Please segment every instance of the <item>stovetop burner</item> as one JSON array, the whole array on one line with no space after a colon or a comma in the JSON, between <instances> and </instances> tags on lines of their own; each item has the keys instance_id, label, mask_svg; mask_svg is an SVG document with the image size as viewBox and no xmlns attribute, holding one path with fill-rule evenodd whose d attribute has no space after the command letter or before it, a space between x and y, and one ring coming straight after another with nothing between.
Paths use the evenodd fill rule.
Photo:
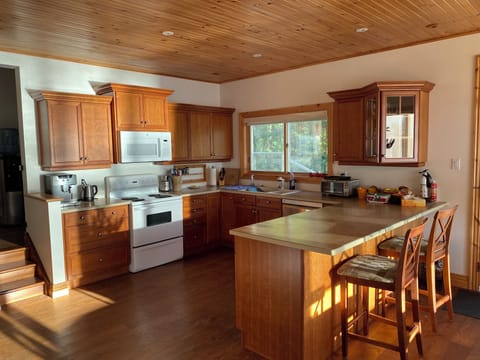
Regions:
<instances>
[{"instance_id":1,"label":"stovetop burner","mask_svg":"<svg viewBox=\"0 0 480 360\"><path fill-rule=\"evenodd\" d=\"M150 194L147 196L157 198L166 198L171 197L171 195L161 194Z\"/></svg>"},{"instance_id":2,"label":"stovetop burner","mask_svg":"<svg viewBox=\"0 0 480 360\"><path fill-rule=\"evenodd\" d=\"M121 200L129 200L134 202L143 201L145 200L143 198L135 197L122 197Z\"/></svg>"}]
</instances>

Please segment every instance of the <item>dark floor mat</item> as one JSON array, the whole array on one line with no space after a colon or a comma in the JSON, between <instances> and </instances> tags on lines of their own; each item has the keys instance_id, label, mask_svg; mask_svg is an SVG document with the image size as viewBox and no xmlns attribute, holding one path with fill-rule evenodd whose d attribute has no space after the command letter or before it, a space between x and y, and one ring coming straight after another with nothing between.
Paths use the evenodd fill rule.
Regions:
<instances>
[{"instance_id":1,"label":"dark floor mat","mask_svg":"<svg viewBox=\"0 0 480 360\"><path fill-rule=\"evenodd\" d=\"M480 319L480 293L462 289L455 293L453 297L453 304L454 312L471 317L475 318Z\"/></svg>"}]
</instances>

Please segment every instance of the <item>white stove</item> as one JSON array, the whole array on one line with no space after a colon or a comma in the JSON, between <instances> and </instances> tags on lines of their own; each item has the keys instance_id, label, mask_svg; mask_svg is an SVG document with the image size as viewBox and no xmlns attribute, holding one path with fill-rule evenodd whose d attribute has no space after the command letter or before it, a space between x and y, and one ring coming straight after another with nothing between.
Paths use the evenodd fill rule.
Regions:
<instances>
[{"instance_id":1,"label":"white stove","mask_svg":"<svg viewBox=\"0 0 480 360\"><path fill-rule=\"evenodd\" d=\"M129 269L132 273L177 260L183 257L183 209L181 196L175 194L159 192L159 180L158 175L150 174L114 176L105 177L105 192L107 200L131 200L130 212L131 226L131 261Z\"/></svg>"}]
</instances>

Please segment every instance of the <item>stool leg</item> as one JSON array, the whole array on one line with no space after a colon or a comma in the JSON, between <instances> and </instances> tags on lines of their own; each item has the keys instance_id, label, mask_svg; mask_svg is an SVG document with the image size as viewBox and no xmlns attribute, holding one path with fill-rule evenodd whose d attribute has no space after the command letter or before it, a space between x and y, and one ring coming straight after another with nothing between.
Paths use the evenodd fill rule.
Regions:
<instances>
[{"instance_id":1,"label":"stool leg","mask_svg":"<svg viewBox=\"0 0 480 360\"><path fill-rule=\"evenodd\" d=\"M369 287L365 286L362 286L362 307L363 327L363 333L366 337L368 334L368 330L369 310Z\"/></svg>"},{"instance_id":2,"label":"stool leg","mask_svg":"<svg viewBox=\"0 0 480 360\"><path fill-rule=\"evenodd\" d=\"M418 331L415 337L417 348L418 353L423 356L423 350L421 334L422 331L421 326L420 316L419 295L419 290L418 281L414 281L411 285L411 293L412 307L413 323L418 326Z\"/></svg>"},{"instance_id":3,"label":"stool leg","mask_svg":"<svg viewBox=\"0 0 480 360\"><path fill-rule=\"evenodd\" d=\"M406 337L406 324L405 313L406 309L405 294L405 289L401 289L400 291L395 291L395 297L396 317L397 323L398 343L401 360L407 360L407 353L408 351Z\"/></svg>"},{"instance_id":4,"label":"stool leg","mask_svg":"<svg viewBox=\"0 0 480 360\"><path fill-rule=\"evenodd\" d=\"M432 331L436 333L436 294L435 271L435 263L431 262L426 264L427 289L428 297L428 304L430 316Z\"/></svg>"},{"instance_id":5,"label":"stool leg","mask_svg":"<svg viewBox=\"0 0 480 360\"><path fill-rule=\"evenodd\" d=\"M452 294L451 285L450 270L450 266L449 255L448 255L443 258L443 274L444 294L449 297L448 298L447 306L449 319L451 322L453 319L453 311Z\"/></svg>"},{"instance_id":6,"label":"stool leg","mask_svg":"<svg viewBox=\"0 0 480 360\"><path fill-rule=\"evenodd\" d=\"M341 325L342 347L342 354L345 359L347 357L348 349L348 328L347 324L348 302L347 304L348 298L348 283L345 278L341 278L340 281L341 303Z\"/></svg>"}]
</instances>

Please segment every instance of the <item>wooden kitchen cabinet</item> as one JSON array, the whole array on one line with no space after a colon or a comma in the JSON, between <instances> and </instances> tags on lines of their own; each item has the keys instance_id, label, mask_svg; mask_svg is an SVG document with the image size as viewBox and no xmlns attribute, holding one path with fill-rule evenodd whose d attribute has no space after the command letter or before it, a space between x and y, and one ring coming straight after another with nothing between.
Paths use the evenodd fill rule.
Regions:
<instances>
[{"instance_id":1,"label":"wooden kitchen cabinet","mask_svg":"<svg viewBox=\"0 0 480 360\"><path fill-rule=\"evenodd\" d=\"M121 274L127 273L130 260L129 217L128 205L122 205L97 209L64 213L62 217L63 225L66 269L67 277L71 287L77 287Z\"/></svg>"},{"instance_id":2,"label":"wooden kitchen cabinet","mask_svg":"<svg viewBox=\"0 0 480 360\"><path fill-rule=\"evenodd\" d=\"M230 229L236 228L236 218L235 197L233 193L221 193L220 198L221 203L220 206L221 211L220 224L221 240L224 245L231 246L233 247L234 242L233 237L229 233Z\"/></svg>"},{"instance_id":3,"label":"wooden kitchen cabinet","mask_svg":"<svg viewBox=\"0 0 480 360\"><path fill-rule=\"evenodd\" d=\"M429 93L435 85L426 81L404 81L402 82L377 82L358 89L331 92L327 93L335 99L334 112L334 159L341 164L354 165L423 166L428 158L428 125Z\"/></svg>"},{"instance_id":4,"label":"wooden kitchen cabinet","mask_svg":"<svg viewBox=\"0 0 480 360\"><path fill-rule=\"evenodd\" d=\"M219 244L220 220L220 194L217 193L202 195L194 195L183 198L183 217L184 235L184 256L186 257L203 252L212 248Z\"/></svg>"},{"instance_id":5,"label":"wooden kitchen cabinet","mask_svg":"<svg viewBox=\"0 0 480 360\"><path fill-rule=\"evenodd\" d=\"M207 245L207 195L196 195L183 198L183 223L184 235L183 239L184 249L184 256L187 257L201 252L205 250Z\"/></svg>"},{"instance_id":6,"label":"wooden kitchen cabinet","mask_svg":"<svg viewBox=\"0 0 480 360\"><path fill-rule=\"evenodd\" d=\"M213 193L207 195L207 244L210 248L218 245L220 241L220 193Z\"/></svg>"},{"instance_id":7,"label":"wooden kitchen cabinet","mask_svg":"<svg viewBox=\"0 0 480 360\"><path fill-rule=\"evenodd\" d=\"M247 194L234 194L235 198L236 218L236 227L246 226L257 222L257 212L255 204L256 204L256 196Z\"/></svg>"},{"instance_id":8,"label":"wooden kitchen cabinet","mask_svg":"<svg viewBox=\"0 0 480 360\"><path fill-rule=\"evenodd\" d=\"M115 131L125 130L154 131L168 131L167 97L174 92L171 90L161 89L137 86L110 83L95 88L97 95L108 95L113 96L112 111Z\"/></svg>"},{"instance_id":9,"label":"wooden kitchen cabinet","mask_svg":"<svg viewBox=\"0 0 480 360\"><path fill-rule=\"evenodd\" d=\"M225 160L231 160L233 153L232 116L234 109L186 104L169 103L170 130L172 134L172 144L175 140L179 143L174 145L172 161L184 161L186 160L195 162L204 161L202 162Z\"/></svg>"},{"instance_id":10,"label":"wooden kitchen cabinet","mask_svg":"<svg viewBox=\"0 0 480 360\"><path fill-rule=\"evenodd\" d=\"M277 218L282 216L282 202L281 198L270 197L264 196L256 196L256 205L257 215L256 222L261 222Z\"/></svg>"},{"instance_id":11,"label":"wooden kitchen cabinet","mask_svg":"<svg viewBox=\"0 0 480 360\"><path fill-rule=\"evenodd\" d=\"M63 170L105 168L111 167L113 161L112 152L112 142L110 109L111 97L44 91L38 91L31 94L36 101L36 106L40 143L40 163L43 170Z\"/></svg>"}]
</instances>

